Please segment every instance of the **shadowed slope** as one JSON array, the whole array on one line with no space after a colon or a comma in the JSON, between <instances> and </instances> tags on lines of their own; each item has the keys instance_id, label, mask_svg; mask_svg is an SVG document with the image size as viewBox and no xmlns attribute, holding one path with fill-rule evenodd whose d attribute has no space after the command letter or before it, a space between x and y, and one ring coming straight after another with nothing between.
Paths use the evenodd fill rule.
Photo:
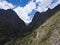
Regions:
<instances>
[{"instance_id":1,"label":"shadowed slope","mask_svg":"<svg viewBox=\"0 0 60 45\"><path fill-rule=\"evenodd\" d=\"M34 17L31 23L27 26L25 24L17 15L14 11L10 9L8 10L0 10L0 38L1 36L0 40L0 44L3 44L9 41L10 40L12 39L10 38L16 37L17 38L19 36L23 37L28 35L26 34L29 34L35 29L45 22L46 20L52 16L58 11L60 10L60 5L57 6L57 7L51 10L50 9L47 11L43 13L41 13L37 12Z\"/></svg>"},{"instance_id":2,"label":"shadowed slope","mask_svg":"<svg viewBox=\"0 0 60 45\"><path fill-rule=\"evenodd\" d=\"M60 43L59 39L60 41L60 11L59 11L57 12L53 15L53 16L48 19L42 24L37 28L33 30L33 32L29 35L24 36L26 37L21 38L21 36L20 36L16 39L12 39L12 40L6 43L6 45L59 45Z\"/></svg>"},{"instance_id":3,"label":"shadowed slope","mask_svg":"<svg viewBox=\"0 0 60 45\"><path fill-rule=\"evenodd\" d=\"M8 41L9 37L14 37L19 35L17 35L19 32L21 35L23 34L23 30L24 30L25 26L24 22L19 18L14 11L10 10L5 11L5 10L0 10L0 38L1 39L0 41L2 44L5 43L6 41ZM1 38L2 38L2 39Z\"/></svg>"}]
</instances>

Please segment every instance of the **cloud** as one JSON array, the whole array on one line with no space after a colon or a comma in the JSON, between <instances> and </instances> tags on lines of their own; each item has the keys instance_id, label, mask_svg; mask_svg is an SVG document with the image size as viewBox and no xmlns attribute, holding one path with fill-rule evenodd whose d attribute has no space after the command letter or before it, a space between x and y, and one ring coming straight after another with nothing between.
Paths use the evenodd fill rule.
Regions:
<instances>
[{"instance_id":1,"label":"cloud","mask_svg":"<svg viewBox=\"0 0 60 45\"><path fill-rule=\"evenodd\" d=\"M51 1L54 2L50 4L49 7L51 9L55 8L59 3L60 5L60 0L56 0L54 1L55 0Z\"/></svg>"},{"instance_id":2,"label":"cloud","mask_svg":"<svg viewBox=\"0 0 60 45\"><path fill-rule=\"evenodd\" d=\"M60 5L60 0L36 0L36 2L40 3L38 4L38 8L36 10L40 12L44 12L48 10L48 8L52 9L55 8L59 3ZM52 4L52 2L53 2L53 3Z\"/></svg>"},{"instance_id":3,"label":"cloud","mask_svg":"<svg viewBox=\"0 0 60 45\"><path fill-rule=\"evenodd\" d=\"M59 3L60 5L60 0L29 0L31 1L27 4L25 4L27 5L23 7L19 6L15 7L17 6L13 5L14 4L10 2L10 3L5 0L0 0L0 9L4 9L5 10L10 9L14 10L21 19L27 24L31 23L34 16L34 15L37 11L41 13L47 11L48 9L48 8L52 9L55 8ZM21 1L23 0L19 0ZM14 0L12 0L12 1L13 1Z\"/></svg>"},{"instance_id":4,"label":"cloud","mask_svg":"<svg viewBox=\"0 0 60 45\"><path fill-rule=\"evenodd\" d=\"M14 9L13 9L16 13L17 11L18 16L26 23L30 23L31 22L33 17L31 19L29 15L36 7L35 3L31 1L31 2L24 7L18 7ZM34 11L34 13L35 13L35 12ZM33 15L34 17L34 14Z\"/></svg>"},{"instance_id":5,"label":"cloud","mask_svg":"<svg viewBox=\"0 0 60 45\"><path fill-rule=\"evenodd\" d=\"M5 10L9 9L13 9L15 6L10 3L8 3L8 2L4 0L0 0L0 9L4 9Z\"/></svg>"}]
</instances>

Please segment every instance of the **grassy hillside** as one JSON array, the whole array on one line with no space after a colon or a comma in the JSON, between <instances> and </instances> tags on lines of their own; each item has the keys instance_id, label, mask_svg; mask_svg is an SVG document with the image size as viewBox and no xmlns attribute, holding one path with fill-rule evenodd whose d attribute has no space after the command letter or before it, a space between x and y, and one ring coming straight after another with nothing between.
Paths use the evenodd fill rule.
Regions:
<instances>
[{"instance_id":1,"label":"grassy hillside","mask_svg":"<svg viewBox=\"0 0 60 45\"><path fill-rule=\"evenodd\" d=\"M41 25L37 28L29 35L26 35L28 36L21 38L22 37L18 37L17 39L14 39L6 43L5 45L60 45L60 11L59 11L56 13L51 17L47 20Z\"/></svg>"}]
</instances>

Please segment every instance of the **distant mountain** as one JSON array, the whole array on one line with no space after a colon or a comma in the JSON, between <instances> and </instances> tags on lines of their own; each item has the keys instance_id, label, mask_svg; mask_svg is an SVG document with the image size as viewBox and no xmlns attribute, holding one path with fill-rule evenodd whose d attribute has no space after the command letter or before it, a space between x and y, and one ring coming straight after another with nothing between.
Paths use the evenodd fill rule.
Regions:
<instances>
[{"instance_id":1,"label":"distant mountain","mask_svg":"<svg viewBox=\"0 0 60 45\"><path fill-rule=\"evenodd\" d=\"M36 12L36 13L31 23L27 26L25 24L18 16L14 11L10 9L6 10L0 9L0 44L3 44L12 39L9 38L11 38L21 36L27 36L27 34L32 32L34 29L38 27L42 24L55 13L60 10L60 5L57 6L57 7L51 10L50 9L47 11L42 13Z\"/></svg>"}]
</instances>

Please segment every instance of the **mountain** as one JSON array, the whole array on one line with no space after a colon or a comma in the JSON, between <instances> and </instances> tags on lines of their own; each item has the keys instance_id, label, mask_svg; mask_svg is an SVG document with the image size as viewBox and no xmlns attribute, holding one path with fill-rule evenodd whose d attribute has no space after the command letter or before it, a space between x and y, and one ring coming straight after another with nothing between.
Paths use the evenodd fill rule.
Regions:
<instances>
[{"instance_id":1,"label":"mountain","mask_svg":"<svg viewBox=\"0 0 60 45\"><path fill-rule=\"evenodd\" d=\"M60 10L60 5L58 5L58 6L51 10L50 9L47 11L42 13L36 12L36 13L31 23L27 26L25 24L17 15L14 11L10 9L6 10L0 9L0 44L3 45L7 42L11 40L11 39L15 39L19 37L25 37L29 35L37 28L41 25L48 19L52 16L58 11Z\"/></svg>"},{"instance_id":2,"label":"mountain","mask_svg":"<svg viewBox=\"0 0 60 45\"><path fill-rule=\"evenodd\" d=\"M16 13L12 10L11 9L7 10L0 9L0 38L1 36L0 40L1 38L0 42L3 43L1 42L6 43L4 42L8 41L9 37L17 36L18 32L19 33L22 35L23 32L22 32L25 28L26 26L24 22L18 17Z\"/></svg>"},{"instance_id":3,"label":"mountain","mask_svg":"<svg viewBox=\"0 0 60 45\"><path fill-rule=\"evenodd\" d=\"M14 45L12 44L17 45L60 45L60 11L57 12L52 16L48 19L42 24L37 28L33 29L33 32L29 35L26 36L22 38L20 37L15 40L8 42L8 44L6 45L12 45L10 44Z\"/></svg>"},{"instance_id":4,"label":"mountain","mask_svg":"<svg viewBox=\"0 0 60 45\"><path fill-rule=\"evenodd\" d=\"M33 28L34 29L38 27L42 24L48 19L53 16L56 12L60 11L60 5L58 5L58 6L51 10L52 9L49 9L45 12L40 13L38 12L37 11L31 23L27 26L28 28L29 30L30 28L30 32Z\"/></svg>"}]
</instances>

